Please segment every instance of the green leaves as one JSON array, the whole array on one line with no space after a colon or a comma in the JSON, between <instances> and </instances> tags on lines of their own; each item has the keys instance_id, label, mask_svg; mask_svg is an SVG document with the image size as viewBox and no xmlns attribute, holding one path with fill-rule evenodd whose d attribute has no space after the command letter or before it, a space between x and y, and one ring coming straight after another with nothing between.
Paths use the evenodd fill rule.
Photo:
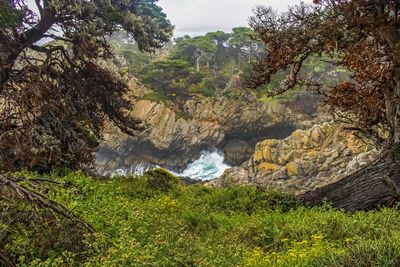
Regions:
<instances>
[{"instance_id":1,"label":"green leaves","mask_svg":"<svg viewBox=\"0 0 400 267\"><path fill-rule=\"evenodd\" d=\"M17 27L20 26L24 15L24 11L14 8L8 0L3 0L1 1L0 2L0 30L3 31L12 30Z\"/></svg>"}]
</instances>

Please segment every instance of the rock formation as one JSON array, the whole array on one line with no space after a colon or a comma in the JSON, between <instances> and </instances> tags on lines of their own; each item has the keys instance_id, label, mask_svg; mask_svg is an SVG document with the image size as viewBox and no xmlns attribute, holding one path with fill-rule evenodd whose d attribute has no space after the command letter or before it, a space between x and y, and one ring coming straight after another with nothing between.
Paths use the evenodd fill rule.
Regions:
<instances>
[{"instance_id":1,"label":"rock formation","mask_svg":"<svg viewBox=\"0 0 400 267\"><path fill-rule=\"evenodd\" d=\"M321 125L316 125L306 130L296 130L288 137L282 140L270 139L260 142L256 145L255 152L250 159L240 166L229 169L218 179L209 182L210 185L223 185L228 183L257 184L292 192L298 194L337 181L355 170L372 162L377 157L377 151L360 138L355 136L353 132L344 130L343 126L333 123L325 123Z\"/></svg>"},{"instance_id":2,"label":"rock formation","mask_svg":"<svg viewBox=\"0 0 400 267\"><path fill-rule=\"evenodd\" d=\"M181 171L189 163L199 157L201 151L215 147L223 151L227 163L233 165L239 165L248 159L252 154L256 143L267 138L284 138L292 133L296 129L303 129L311 126L316 120L315 114L295 113L287 106L277 103L262 103L252 96L248 96L237 99L229 99L225 97L204 99L200 101L190 100L186 102L183 112L174 112L174 107L167 107L162 103L153 102L148 100L138 100L131 112L133 116L139 119L144 123L145 129L134 137L123 134L115 128L111 127L106 131L105 140L99 149L97 156L97 170L103 174L120 170L124 172L133 172L154 165L164 166L172 170Z\"/></svg>"}]
</instances>

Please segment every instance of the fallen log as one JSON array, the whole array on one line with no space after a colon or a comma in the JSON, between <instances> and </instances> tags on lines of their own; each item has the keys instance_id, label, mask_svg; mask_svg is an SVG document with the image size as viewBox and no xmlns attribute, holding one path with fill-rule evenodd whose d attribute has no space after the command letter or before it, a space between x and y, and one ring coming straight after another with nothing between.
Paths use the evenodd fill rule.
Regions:
<instances>
[{"instance_id":1,"label":"fallen log","mask_svg":"<svg viewBox=\"0 0 400 267\"><path fill-rule=\"evenodd\" d=\"M400 199L400 143L396 143L392 148L385 151L371 164L357 171L334 183L324 186L313 191L309 191L299 196L306 204L315 205L325 201L331 204L333 208L343 209L347 211L370 210L381 205L389 206Z\"/></svg>"}]
</instances>

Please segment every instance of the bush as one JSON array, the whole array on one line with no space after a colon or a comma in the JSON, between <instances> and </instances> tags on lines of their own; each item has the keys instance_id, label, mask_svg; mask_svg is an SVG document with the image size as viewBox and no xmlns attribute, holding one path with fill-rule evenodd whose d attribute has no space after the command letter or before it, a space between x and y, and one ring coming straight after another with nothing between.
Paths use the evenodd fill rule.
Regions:
<instances>
[{"instance_id":1,"label":"bush","mask_svg":"<svg viewBox=\"0 0 400 267\"><path fill-rule=\"evenodd\" d=\"M159 190L164 192L168 192L179 184L180 184L180 178L172 174L168 171L162 168L157 168L148 171L144 174L147 178L147 181L150 188L155 190Z\"/></svg>"}]
</instances>

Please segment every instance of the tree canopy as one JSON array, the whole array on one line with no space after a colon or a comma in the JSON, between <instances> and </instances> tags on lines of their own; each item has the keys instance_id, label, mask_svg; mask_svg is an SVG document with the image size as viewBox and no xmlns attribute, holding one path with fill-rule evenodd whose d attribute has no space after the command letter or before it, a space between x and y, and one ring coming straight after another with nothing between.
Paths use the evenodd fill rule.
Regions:
<instances>
[{"instance_id":1,"label":"tree canopy","mask_svg":"<svg viewBox=\"0 0 400 267\"><path fill-rule=\"evenodd\" d=\"M190 85L199 83L203 77L200 72L196 72L190 67L189 63L183 60L171 60L168 59L164 60L157 60L146 66L142 70L141 81L149 87L165 96L169 99L173 99L175 102L184 101L189 94L188 89Z\"/></svg>"},{"instance_id":2,"label":"tree canopy","mask_svg":"<svg viewBox=\"0 0 400 267\"><path fill-rule=\"evenodd\" d=\"M24 0L2 0L0 10L0 147L0 166L2 170L18 169L24 167L39 170L45 170L55 165L69 166L75 168L91 162L93 158L92 152L96 146L96 139L101 138L101 132L105 121L109 120L125 131L130 132L137 127L137 122L126 115L131 103L130 99L126 97L127 86L109 70L101 66L100 59L107 60L113 56L107 39L113 32L123 30L133 37L140 50L149 51L159 47L171 37L173 28L155 0L101 0L95 1L73 0L49 0L35 1L37 12ZM49 38L54 41L42 45Z\"/></svg>"},{"instance_id":3,"label":"tree canopy","mask_svg":"<svg viewBox=\"0 0 400 267\"><path fill-rule=\"evenodd\" d=\"M278 94L302 85L319 90L327 95L326 101L331 107L338 118L352 125L352 128L360 131L375 140L377 144L389 144L400 141L400 82L400 2L393 0L355 0L351 1L335 0L316 0L313 5L302 4L292 8L287 12L279 14L270 8L266 7L258 7L250 23L257 36L266 44L266 55L254 65L255 74L249 84L253 88L269 82L273 74L286 69L290 70L284 82L280 83ZM337 58L337 65L345 67L352 72L353 76L350 80L336 85L328 90L323 90L322 85L311 79L300 79L299 74L306 59L314 55L324 55Z\"/></svg>"}]
</instances>

